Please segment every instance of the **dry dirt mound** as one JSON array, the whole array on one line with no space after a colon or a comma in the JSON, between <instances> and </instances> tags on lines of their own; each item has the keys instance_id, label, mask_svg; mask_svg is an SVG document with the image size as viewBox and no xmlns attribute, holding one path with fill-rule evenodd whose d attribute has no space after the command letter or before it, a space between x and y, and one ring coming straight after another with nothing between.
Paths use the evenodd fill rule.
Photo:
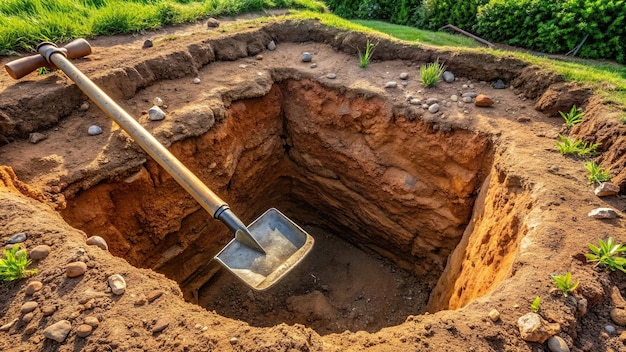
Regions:
<instances>
[{"instance_id":1,"label":"dry dirt mound","mask_svg":"<svg viewBox=\"0 0 626 352\"><path fill-rule=\"evenodd\" d=\"M264 293L254 293L222 272L211 259L231 237L117 126L92 105L62 73L29 77L17 83L0 77L0 235L4 244L17 233L26 233L25 247L49 246L50 253L33 264L40 272L30 279L1 284L0 350L123 350L354 351L367 350L526 351L547 350L545 339L557 333L573 351L624 351L624 328L612 308L622 309L618 291L625 292L622 273L610 274L585 262L586 245L611 236L625 242L626 139L615 114L588 91L512 57L495 57L486 53L437 50L381 39L373 62L365 69L358 67L357 49L365 46L366 36L326 27L314 21L282 21L242 28L238 23L223 25L223 33L184 28L173 34L154 34L154 48L142 49L143 38L115 38L94 41L94 53L75 64L105 90L248 222L270 207L277 207L318 239L316 251L278 287ZM556 136L566 132L554 112L568 110L573 103L585 109L585 121L569 133L590 142L602 142L601 165L611 167L622 194L598 198L588 184L581 160L562 157L555 149ZM550 329L530 342L521 338L517 322L537 295L541 297L540 315ZM419 66L438 58L458 77L428 90L419 83ZM570 272L581 285L568 299L555 290L550 275ZM157 95L165 101L166 120L148 121L147 112ZM605 220L590 219L586 213L597 207L613 207L619 217ZM120 274L128 285L122 295L111 292L107 278ZM488 95L496 104L485 109L462 99L479 94ZM66 264L76 263L87 271L76 277L67 277ZM43 336L52 324L68 335L54 340ZM85 242L91 235L106 239L108 250ZM90 125L100 125L104 133L93 137L85 133ZM26 140L33 131L47 137L34 145ZM504 80L507 89L493 89L493 81ZM302 52L313 54L313 62L301 62ZM500 319L487 316L495 308ZM277 50L266 49L271 40Z\"/></svg>"}]
</instances>

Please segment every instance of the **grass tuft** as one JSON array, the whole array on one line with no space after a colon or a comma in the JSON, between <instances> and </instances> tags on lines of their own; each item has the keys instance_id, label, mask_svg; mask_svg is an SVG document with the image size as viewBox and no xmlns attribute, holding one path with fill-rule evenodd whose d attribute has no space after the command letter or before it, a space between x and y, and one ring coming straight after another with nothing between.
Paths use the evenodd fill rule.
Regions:
<instances>
[{"instance_id":1,"label":"grass tuft","mask_svg":"<svg viewBox=\"0 0 626 352\"><path fill-rule=\"evenodd\" d=\"M589 161L584 164L584 166L589 172L588 176L588 180L590 184L598 184L611 181L610 169L606 169L602 168L593 161Z\"/></svg>"},{"instance_id":2,"label":"grass tuft","mask_svg":"<svg viewBox=\"0 0 626 352\"><path fill-rule=\"evenodd\" d=\"M426 64L420 67L420 77L422 82L425 87L431 87L435 85L439 82L442 75L445 70L445 65L441 64L437 58L435 62Z\"/></svg>"},{"instance_id":3,"label":"grass tuft","mask_svg":"<svg viewBox=\"0 0 626 352\"><path fill-rule=\"evenodd\" d=\"M26 268L31 264L31 260L27 258L26 250L20 250L20 245L15 245L10 249L5 249L3 251L5 258L0 259L0 281L11 281L28 277L37 273L38 269L27 270Z\"/></svg>"}]
</instances>

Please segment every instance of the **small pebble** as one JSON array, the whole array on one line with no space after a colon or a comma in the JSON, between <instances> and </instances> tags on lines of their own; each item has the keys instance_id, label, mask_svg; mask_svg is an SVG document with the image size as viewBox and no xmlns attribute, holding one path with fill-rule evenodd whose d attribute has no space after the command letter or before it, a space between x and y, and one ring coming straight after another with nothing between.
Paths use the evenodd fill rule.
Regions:
<instances>
[{"instance_id":1,"label":"small pebble","mask_svg":"<svg viewBox=\"0 0 626 352\"><path fill-rule=\"evenodd\" d=\"M391 81L387 82L384 86L386 88L396 88L397 86L397 82L395 81Z\"/></svg>"},{"instance_id":2,"label":"small pebble","mask_svg":"<svg viewBox=\"0 0 626 352\"><path fill-rule=\"evenodd\" d=\"M610 317L613 322L618 325L622 326L626 326L626 309L618 308L612 308L610 312Z\"/></svg>"},{"instance_id":3,"label":"small pebble","mask_svg":"<svg viewBox=\"0 0 626 352\"><path fill-rule=\"evenodd\" d=\"M39 281L32 281L30 282L29 282L25 289L25 293L27 296L31 296L36 292L40 291L43 286L43 284Z\"/></svg>"},{"instance_id":4,"label":"small pebble","mask_svg":"<svg viewBox=\"0 0 626 352\"><path fill-rule=\"evenodd\" d=\"M454 74L452 72L448 71L444 71L442 75L443 80L448 83L450 83L454 82L455 78Z\"/></svg>"},{"instance_id":5,"label":"small pebble","mask_svg":"<svg viewBox=\"0 0 626 352\"><path fill-rule=\"evenodd\" d=\"M466 84L463 84L462 87L464 89L466 89L470 87Z\"/></svg>"},{"instance_id":6,"label":"small pebble","mask_svg":"<svg viewBox=\"0 0 626 352\"><path fill-rule=\"evenodd\" d=\"M473 98L468 96L464 97L462 97L462 102L467 103L471 103L473 102Z\"/></svg>"},{"instance_id":7,"label":"small pebble","mask_svg":"<svg viewBox=\"0 0 626 352\"><path fill-rule=\"evenodd\" d=\"M495 89L505 89L506 87L505 83L500 79L497 80L497 81L493 83L492 87Z\"/></svg>"},{"instance_id":8,"label":"small pebble","mask_svg":"<svg viewBox=\"0 0 626 352\"><path fill-rule=\"evenodd\" d=\"M401 85L404 87L406 87L408 84L408 82L406 81L401 81Z\"/></svg>"},{"instance_id":9,"label":"small pebble","mask_svg":"<svg viewBox=\"0 0 626 352\"><path fill-rule=\"evenodd\" d=\"M90 316L85 317L84 322L86 324L91 326L95 328L96 327L99 325L99 320L95 317L90 315Z\"/></svg>"},{"instance_id":10,"label":"small pebble","mask_svg":"<svg viewBox=\"0 0 626 352\"><path fill-rule=\"evenodd\" d=\"M4 325L0 326L0 331L7 331L20 319L16 318L15 319Z\"/></svg>"},{"instance_id":11,"label":"small pebble","mask_svg":"<svg viewBox=\"0 0 626 352\"><path fill-rule=\"evenodd\" d=\"M48 305L43 307L42 308L41 310L44 316L49 316L55 313L57 309L55 306Z\"/></svg>"},{"instance_id":12,"label":"small pebble","mask_svg":"<svg viewBox=\"0 0 626 352\"><path fill-rule=\"evenodd\" d=\"M409 103L413 105L420 105L421 103L420 99L414 98L410 100Z\"/></svg>"},{"instance_id":13,"label":"small pebble","mask_svg":"<svg viewBox=\"0 0 626 352\"><path fill-rule=\"evenodd\" d=\"M50 246L44 245L39 245L35 247L29 252L29 257L33 260L40 260L46 258L49 254L51 250Z\"/></svg>"},{"instance_id":14,"label":"small pebble","mask_svg":"<svg viewBox=\"0 0 626 352\"><path fill-rule=\"evenodd\" d=\"M66 276L72 278L77 277L82 275L87 271L87 267L85 263L80 261L76 261L78 262L73 262L66 265Z\"/></svg>"},{"instance_id":15,"label":"small pebble","mask_svg":"<svg viewBox=\"0 0 626 352\"><path fill-rule=\"evenodd\" d=\"M29 138L28 139L30 143L35 144L39 143L39 142L44 140L47 139L47 135L41 133L35 132L29 134Z\"/></svg>"},{"instance_id":16,"label":"small pebble","mask_svg":"<svg viewBox=\"0 0 626 352\"><path fill-rule=\"evenodd\" d=\"M195 84L199 84L201 81L201 79L199 77L195 77L192 82Z\"/></svg>"},{"instance_id":17,"label":"small pebble","mask_svg":"<svg viewBox=\"0 0 626 352\"><path fill-rule=\"evenodd\" d=\"M163 317L159 318L153 327L151 331L153 332L151 333L158 333L166 329L169 325L169 321L167 318Z\"/></svg>"},{"instance_id":18,"label":"small pebble","mask_svg":"<svg viewBox=\"0 0 626 352\"><path fill-rule=\"evenodd\" d=\"M479 95L475 92L467 92L462 94L462 97L469 97L474 98L478 96Z\"/></svg>"},{"instance_id":19,"label":"small pebble","mask_svg":"<svg viewBox=\"0 0 626 352\"><path fill-rule=\"evenodd\" d=\"M593 218L596 219L612 219L617 217L617 213L613 209L609 208L596 208L589 212L588 216Z\"/></svg>"},{"instance_id":20,"label":"small pebble","mask_svg":"<svg viewBox=\"0 0 626 352\"><path fill-rule=\"evenodd\" d=\"M96 125L90 125L88 129L88 135L93 136L101 134L103 132L101 128L102 127L100 127Z\"/></svg>"},{"instance_id":21,"label":"small pebble","mask_svg":"<svg viewBox=\"0 0 626 352\"><path fill-rule=\"evenodd\" d=\"M26 335L30 335L34 334L37 330L37 326L29 326L24 330L24 334Z\"/></svg>"},{"instance_id":22,"label":"small pebble","mask_svg":"<svg viewBox=\"0 0 626 352\"><path fill-rule=\"evenodd\" d=\"M399 78L402 80L407 80L409 78L409 74L405 72L401 72L403 73L400 73Z\"/></svg>"},{"instance_id":23,"label":"small pebble","mask_svg":"<svg viewBox=\"0 0 626 352\"><path fill-rule=\"evenodd\" d=\"M494 322L498 321L500 318L500 314L497 309L492 309L488 314L489 318Z\"/></svg>"},{"instance_id":24,"label":"small pebble","mask_svg":"<svg viewBox=\"0 0 626 352\"><path fill-rule=\"evenodd\" d=\"M494 101L489 97L483 94L479 94L476 98L475 102L475 106L480 107L489 107L493 105L494 103Z\"/></svg>"},{"instance_id":25,"label":"small pebble","mask_svg":"<svg viewBox=\"0 0 626 352\"><path fill-rule=\"evenodd\" d=\"M334 73L329 73L325 76L329 79L334 79L338 76Z\"/></svg>"},{"instance_id":26,"label":"small pebble","mask_svg":"<svg viewBox=\"0 0 626 352\"><path fill-rule=\"evenodd\" d=\"M220 26L220 21L212 17L207 20L207 27L210 28L216 28Z\"/></svg>"},{"instance_id":27,"label":"small pebble","mask_svg":"<svg viewBox=\"0 0 626 352\"><path fill-rule=\"evenodd\" d=\"M435 104L437 103L433 104L428 107L428 111L432 113L437 113L439 110L440 109L439 104Z\"/></svg>"},{"instance_id":28,"label":"small pebble","mask_svg":"<svg viewBox=\"0 0 626 352\"><path fill-rule=\"evenodd\" d=\"M62 320L49 326L45 329L43 333L46 338L54 340L60 343L63 342L68 335L71 329L71 323L66 320Z\"/></svg>"},{"instance_id":29,"label":"small pebble","mask_svg":"<svg viewBox=\"0 0 626 352\"><path fill-rule=\"evenodd\" d=\"M618 194L620 190L620 187L616 184L609 182L604 182L594 189L594 194L599 197L610 196Z\"/></svg>"},{"instance_id":30,"label":"small pebble","mask_svg":"<svg viewBox=\"0 0 626 352\"><path fill-rule=\"evenodd\" d=\"M312 68L316 68L318 66L317 63L313 63L309 66Z\"/></svg>"},{"instance_id":31,"label":"small pebble","mask_svg":"<svg viewBox=\"0 0 626 352\"><path fill-rule=\"evenodd\" d=\"M302 62L311 62L312 60L312 54L308 52L304 52L301 58Z\"/></svg>"},{"instance_id":32,"label":"small pebble","mask_svg":"<svg viewBox=\"0 0 626 352\"><path fill-rule=\"evenodd\" d=\"M152 302L154 301L163 295L163 291L159 290L154 290L150 292L149 292L147 296L147 300L150 302Z\"/></svg>"},{"instance_id":33,"label":"small pebble","mask_svg":"<svg viewBox=\"0 0 626 352\"><path fill-rule=\"evenodd\" d=\"M149 120L153 121L157 121L162 120L164 119L166 115L161 108L155 105L156 106L151 107L148 111Z\"/></svg>"},{"instance_id":34,"label":"small pebble","mask_svg":"<svg viewBox=\"0 0 626 352\"><path fill-rule=\"evenodd\" d=\"M555 336L551 336L548 340L548 347L551 352L570 352L570 350L566 343L564 339L556 335Z\"/></svg>"},{"instance_id":35,"label":"small pebble","mask_svg":"<svg viewBox=\"0 0 626 352\"><path fill-rule=\"evenodd\" d=\"M143 44L142 47L142 49L145 49L153 47L153 41L150 39L146 39Z\"/></svg>"},{"instance_id":36,"label":"small pebble","mask_svg":"<svg viewBox=\"0 0 626 352\"><path fill-rule=\"evenodd\" d=\"M233 345L237 344L238 340L238 338L234 337L230 339L231 346L232 345Z\"/></svg>"},{"instance_id":37,"label":"small pebble","mask_svg":"<svg viewBox=\"0 0 626 352\"><path fill-rule=\"evenodd\" d=\"M427 100L426 98L425 104L429 106L430 106L436 103L439 103L439 100L436 98L428 98Z\"/></svg>"},{"instance_id":38,"label":"small pebble","mask_svg":"<svg viewBox=\"0 0 626 352\"><path fill-rule=\"evenodd\" d=\"M450 99L453 102L457 102L459 98L458 97L457 95L452 95L451 94Z\"/></svg>"},{"instance_id":39,"label":"small pebble","mask_svg":"<svg viewBox=\"0 0 626 352\"><path fill-rule=\"evenodd\" d=\"M109 275L108 282L110 289L111 287L111 292L116 295L120 295L124 294L126 287L126 283L123 277L119 274L115 274L110 276Z\"/></svg>"},{"instance_id":40,"label":"small pebble","mask_svg":"<svg viewBox=\"0 0 626 352\"><path fill-rule=\"evenodd\" d=\"M274 41L272 39L272 42L271 40L267 46L268 50L273 51L276 49L276 45Z\"/></svg>"},{"instance_id":41,"label":"small pebble","mask_svg":"<svg viewBox=\"0 0 626 352\"><path fill-rule=\"evenodd\" d=\"M260 54L259 54L255 56L256 60L263 60L263 56Z\"/></svg>"},{"instance_id":42,"label":"small pebble","mask_svg":"<svg viewBox=\"0 0 626 352\"><path fill-rule=\"evenodd\" d=\"M34 318L34 313L32 312L28 312L30 313L25 314L21 319L23 322L27 324L28 323Z\"/></svg>"},{"instance_id":43,"label":"small pebble","mask_svg":"<svg viewBox=\"0 0 626 352\"><path fill-rule=\"evenodd\" d=\"M82 337L86 337L90 335L93 329L94 328L90 325L86 324L81 324L76 330L76 332L77 336Z\"/></svg>"},{"instance_id":44,"label":"small pebble","mask_svg":"<svg viewBox=\"0 0 626 352\"><path fill-rule=\"evenodd\" d=\"M102 237L98 236L91 236L86 240L86 244L90 245L94 245L104 250L108 250L108 246L106 242Z\"/></svg>"},{"instance_id":45,"label":"small pebble","mask_svg":"<svg viewBox=\"0 0 626 352\"><path fill-rule=\"evenodd\" d=\"M614 327L611 325L606 325L604 328L607 333L611 334L615 332L616 331L615 327Z\"/></svg>"},{"instance_id":46,"label":"small pebble","mask_svg":"<svg viewBox=\"0 0 626 352\"><path fill-rule=\"evenodd\" d=\"M25 233L18 233L8 239L7 243L10 244L22 243L22 242L26 241L27 237Z\"/></svg>"},{"instance_id":47,"label":"small pebble","mask_svg":"<svg viewBox=\"0 0 626 352\"><path fill-rule=\"evenodd\" d=\"M153 104L156 106L160 107L164 105L164 101L159 97L155 97L153 100Z\"/></svg>"},{"instance_id":48,"label":"small pebble","mask_svg":"<svg viewBox=\"0 0 626 352\"><path fill-rule=\"evenodd\" d=\"M37 308L39 304L37 302L33 301L31 301L24 303L21 307L20 312L21 314L25 314L33 311Z\"/></svg>"},{"instance_id":49,"label":"small pebble","mask_svg":"<svg viewBox=\"0 0 626 352\"><path fill-rule=\"evenodd\" d=\"M134 305L135 305L139 306L144 305L147 303L147 299L145 297L141 297L137 299L136 299L134 303Z\"/></svg>"},{"instance_id":50,"label":"small pebble","mask_svg":"<svg viewBox=\"0 0 626 352\"><path fill-rule=\"evenodd\" d=\"M83 102L80 107L79 109L82 111L86 111L89 110L90 106L89 102Z\"/></svg>"}]
</instances>

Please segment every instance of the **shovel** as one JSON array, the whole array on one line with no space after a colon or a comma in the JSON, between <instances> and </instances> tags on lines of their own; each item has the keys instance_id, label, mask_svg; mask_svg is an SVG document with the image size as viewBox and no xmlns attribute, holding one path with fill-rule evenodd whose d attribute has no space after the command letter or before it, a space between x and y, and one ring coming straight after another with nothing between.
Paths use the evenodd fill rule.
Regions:
<instances>
[{"instance_id":1,"label":"shovel","mask_svg":"<svg viewBox=\"0 0 626 352\"><path fill-rule=\"evenodd\" d=\"M255 291L268 289L286 275L293 267L299 263L312 248L314 241L310 235L284 215L274 208L269 209L247 227L242 222L230 209L228 205L205 185L132 117L127 113L68 60L91 54L91 47L85 39L78 39L61 48L49 42L40 43L37 48L38 55L22 58L8 63L4 66L11 77L18 79L41 67L57 68L63 71L93 102L125 131L208 212L216 219L220 220L234 234L234 238L222 249L215 259Z\"/></svg>"}]
</instances>

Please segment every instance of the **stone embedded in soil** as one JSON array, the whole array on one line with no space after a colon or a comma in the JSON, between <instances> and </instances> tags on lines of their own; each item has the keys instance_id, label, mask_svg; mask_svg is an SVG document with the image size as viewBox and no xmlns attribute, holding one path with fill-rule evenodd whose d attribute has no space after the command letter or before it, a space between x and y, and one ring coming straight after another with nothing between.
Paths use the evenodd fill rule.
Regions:
<instances>
[{"instance_id":1,"label":"stone embedded in soil","mask_svg":"<svg viewBox=\"0 0 626 352\"><path fill-rule=\"evenodd\" d=\"M583 316L587 313L588 307L588 300L585 298L579 298L577 304L577 312L579 316Z\"/></svg>"},{"instance_id":2,"label":"stone embedded in soil","mask_svg":"<svg viewBox=\"0 0 626 352\"><path fill-rule=\"evenodd\" d=\"M312 54L308 52L304 52L302 55L301 60L303 62L311 62L312 58Z\"/></svg>"},{"instance_id":3,"label":"stone embedded in soil","mask_svg":"<svg viewBox=\"0 0 626 352\"><path fill-rule=\"evenodd\" d=\"M617 215L616 211L611 208L596 208L589 212L588 216L595 219L612 219L617 217Z\"/></svg>"},{"instance_id":4,"label":"stone embedded in soil","mask_svg":"<svg viewBox=\"0 0 626 352\"><path fill-rule=\"evenodd\" d=\"M454 74L452 72L448 71L444 71L442 75L443 80L448 83L450 83L454 82L455 78Z\"/></svg>"},{"instance_id":5,"label":"stone embedded in soil","mask_svg":"<svg viewBox=\"0 0 626 352\"><path fill-rule=\"evenodd\" d=\"M29 138L28 139L30 143L35 144L46 139L47 137L47 135L38 132L34 132L29 134Z\"/></svg>"},{"instance_id":6,"label":"stone embedded in soil","mask_svg":"<svg viewBox=\"0 0 626 352\"><path fill-rule=\"evenodd\" d=\"M43 286L43 284L39 281L32 281L28 283L25 289L25 295L28 296L32 296L35 292L40 291Z\"/></svg>"},{"instance_id":7,"label":"stone embedded in soil","mask_svg":"<svg viewBox=\"0 0 626 352\"><path fill-rule=\"evenodd\" d=\"M86 337L90 335L93 329L94 328L90 325L86 324L81 324L76 330L76 332L77 336L82 337Z\"/></svg>"},{"instance_id":8,"label":"stone embedded in soil","mask_svg":"<svg viewBox=\"0 0 626 352\"><path fill-rule=\"evenodd\" d=\"M616 308L619 308L626 309L626 301L621 294L620 289L616 286L612 286L611 288L611 292L610 297L613 304Z\"/></svg>"},{"instance_id":9,"label":"stone embedded in soil","mask_svg":"<svg viewBox=\"0 0 626 352\"><path fill-rule=\"evenodd\" d=\"M570 350L567 344L564 339L558 336L553 336L548 339L548 344L547 342L548 347L551 352L570 352Z\"/></svg>"},{"instance_id":10,"label":"stone embedded in soil","mask_svg":"<svg viewBox=\"0 0 626 352\"><path fill-rule=\"evenodd\" d=\"M158 333L166 329L169 325L169 321L167 318L163 317L159 318L153 327L151 331L153 332L151 333Z\"/></svg>"},{"instance_id":11,"label":"stone embedded in soil","mask_svg":"<svg viewBox=\"0 0 626 352\"><path fill-rule=\"evenodd\" d=\"M150 39L146 39L143 44L142 47L142 49L145 49L153 47L153 41Z\"/></svg>"},{"instance_id":12,"label":"stone embedded in soil","mask_svg":"<svg viewBox=\"0 0 626 352\"><path fill-rule=\"evenodd\" d=\"M616 324L622 326L626 326L626 310L621 308L613 308L610 312L610 316L612 321Z\"/></svg>"},{"instance_id":13,"label":"stone embedded in soil","mask_svg":"<svg viewBox=\"0 0 626 352\"><path fill-rule=\"evenodd\" d=\"M45 329L43 333L46 338L51 339L60 343L64 341L68 335L70 331L71 327L71 323L66 320L62 320L49 326Z\"/></svg>"},{"instance_id":14,"label":"stone embedded in soil","mask_svg":"<svg viewBox=\"0 0 626 352\"><path fill-rule=\"evenodd\" d=\"M147 294L147 298L148 302L152 302L157 299L163 295L163 291L161 290L153 290Z\"/></svg>"},{"instance_id":15,"label":"stone embedded in soil","mask_svg":"<svg viewBox=\"0 0 626 352\"><path fill-rule=\"evenodd\" d=\"M439 99L435 98L429 98L425 100L425 104L429 106L433 105L434 104L439 103Z\"/></svg>"},{"instance_id":16,"label":"stone embedded in soil","mask_svg":"<svg viewBox=\"0 0 626 352\"><path fill-rule=\"evenodd\" d=\"M437 103L433 104L428 107L428 111L432 113L437 113L439 110L440 109L439 104L435 104Z\"/></svg>"},{"instance_id":17,"label":"stone embedded in soil","mask_svg":"<svg viewBox=\"0 0 626 352\"><path fill-rule=\"evenodd\" d=\"M99 126L95 125L90 125L88 129L88 135L93 136L101 134L103 132L101 128Z\"/></svg>"},{"instance_id":18,"label":"stone embedded in soil","mask_svg":"<svg viewBox=\"0 0 626 352\"><path fill-rule=\"evenodd\" d=\"M77 277L82 275L86 272L87 268L87 265L83 262L77 261L79 262L73 262L66 265L66 276L72 278Z\"/></svg>"},{"instance_id":19,"label":"stone embedded in soil","mask_svg":"<svg viewBox=\"0 0 626 352\"><path fill-rule=\"evenodd\" d=\"M462 97L462 102L467 103L471 103L473 102L473 98L468 96L464 97Z\"/></svg>"},{"instance_id":20,"label":"stone embedded in soil","mask_svg":"<svg viewBox=\"0 0 626 352\"><path fill-rule=\"evenodd\" d=\"M259 54L255 56L256 60L263 60L263 56L260 54Z\"/></svg>"},{"instance_id":21,"label":"stone embedded in soil","mask_svg":"<svg viewBox=\"0 0 626 352\"><path fill-rule=\"evenodd\" d=\"M480 107L489 107L493 105L494 103L494 101L490 98L487 96L483 94L479 94L476 98L475 103L474 101L475 106Z\"/></svg>"},{"instance_id":22,"label":"stone embedded in soil","mask_svg":"<svg viewBox=\"0 0 626 352\"><path fill-rule=\"evenodd\" d=\"M269 42L267 46L268 50L273 51L276 49L276 45L274 41L273 40Z\"/></svg>"},{"instance_id":23,"label":"stone embedded in soil","mask_svg":"<svg viewBox=\"0 0 626 352\"><path fill-rule=\"evenodd\" d=\"M310 66L310 68L316 68L317 67L317 63L312 63Z\"/></svg>"},{"instance_id":24,"label":"stone embedded in soil","mask_svg":"<svg viewBox=\"0 0 626 352\"><path fill-rule=\"evenodd\" d=\"M34 313L32 312L30 312L23 315L21 319L22 321L23 322L27 324L28 323L34 318Z\"/></svg>"},{"instance_id":25,"label":"stone embedded in soil","mask_svg":"<svg viewBox=\"0 0 626 352\"><path fill-rule=\"evenodd\" d=\"M220 21L212 17L207 20L207 27L210 28L216 28L220 26Z\"/></svg>"},{"instance_id":26,"label":"stone embedded in soil","mask_svg":"<svg viewBox=\"0 0 626 352\"><path fill-rule=\"evenodd\" d=\"M86 244L90 245L94 245L104 250L108 250L108 246L106 242L102 237L98 236L91 236L86 240Z\"/></svg>"},{"instance_id":27,"label":"stone embedded in soil","mask_svg":"<svg viewBox=\"0 0 626 352\"><path fill-rule=\"evenodd\" d=\"M412 105L421 105L421 100L416 98L414 98L409 101L409 103Z\"/></svg>"},{"instance_id":28,"label":"stone embedded in soil","mask_svg":"<svg viewBox=\"0 0 626 352\"><path fill-rule=\"evenodd\" d=\"M112 293L116 295L120 295L124 294L126 287L126 283L123 277L119 274L115 274L110 276L109 275L108 282L109 286L111 289Z\"/></svg>"},{"instance_id":29,"label":"stone embedded in soil","mask_svg":"<svg viewBox=\"0 0 626 352\"><path fill-rule=\"evenodd\" d=\"M55 306L49 305L45 305L47 306L42 307L41 311L44 316L49 316L55 313L57 309Z\"/></svg>"},{"instance_id":30,"label":"stone embedded in soil","mask_svg":"<svg viewBox=\"0 0 626 352\"><path fill-rule=\"evenodd\" d=\"M232 337L229 341L231 345L233 345L237 344L238 340L238 338L236 337Z\"/></svg>"},{"instance_id":31,"label":"stone embedded in soil","mask_svg":"<svg viewBox=\"0 0 626 352\"><path fill-rule=\"evenodd\" d=\"M451 95L450 98L451 101L454 102L458 102L459 98L457 95Z\"/></svg>"},{"instance_id":32,"label":"stone embedded in soil","mask_svg":"<svg viewBox=\"0 0 626 352\"><path fill-rule=\"evenodd\" d=\"M148 111L149 120L154 121L159 121L164 119L166 115L164 111L159 107L155 105L156 106L151 107Z\"/></svg>"},{"instance_id":33,"label":"stone embedded in soil","mask_svg":"<svg viewBox=\"0 0 626 352\"><path fill-rule=\"evenodd\" d=\"M599 197L607 196L611 196L619 193L620 189L621 188L617 185L613 183L609 182L604 182L594 189L594 194Z\"/></svg>"},{"instance_id":34,"label":"stone embedded in soil","mask_svg":"<svg viewBox=\"0 0 626 352\"><path fill-rule=\"evenodd\" d=\"M401 74L400 72L399 78L402 80L407 80L409 78L409 74L406 72L402 72Z\"/></svg>"},{"instance_id":35,"label":"stone embedded in soil","mask_svg":"<svg viewBox=\"0 0 626 352\"><path fill-rule=\"evenodd\" d=\"M195 84L199 84L201 81L201 79L199 77L195 77L192 82Z\"/></svg>"},{"instance_id":36,"label":"stone embedded in soil","mask_svg":"<svg viewBox=\"0 0 626 352\"><path fill-rule=\"evenodd\" d=\"M384 87L387 88L396 88L397 86L397 82L395 81L390 81L386 83Z\"/></svg>"},{"instance_id":37,"label":"stone embedded in soil","mask_svg":"<svg viewBox=\"0 0 626 352\"><path fill-rule=\"evenodd\" d=\"M155 97L153 100L153 104L156 106L160 107L164 105L164 101L159 97Z\"/></svg>"},{"instance_id":38,"label":"stone embedded in soil","mask_svg":"<svg viewBox=\"0 0 626 352\"><path fill-rule=\"evenodd\" d=\"M499 79L491 85L495 89L505 89L506 87L505 83L500 79Z\"/></svg>"},{"instance_id":39,"label":"stone embedded in soil","mask_svg":"<svg viewBox=\"0 0 626 352\"><path fill-rule=\"evenodd\" d=\"M91 315L84 318L84 324L86 324L91 326L95 328L96 327L99 325L99 320L94 316Z\"/></svg>"},{"instance_id":40,"label":"stone embedded in soil","mask_svg":"<svg viewBox=\"0 0 626 352\"><path fill-rule=\"evenodd\" d=\"M616 331L615 327L614 327L611 325L606 325L604 328L605 331L610 334L614 333Z\"/></svg>"},{"instance_id":41,"label":"stone embedded in soil","mask_svg":"<svg viewBox=\"0 0 626 352\"><path fill-rule=\"evenodd\" d=\"M9 244L14 244L21 243L25 241L26 241L27 237L25 233L18 233L13 236L6 242Z\"/></svg>"},{"instance_id":42,"label":"stone embedded in soil","mask_svg":"<svg viewBox=\"0 0 626 352\"><path fill-rule=\"evenodd\" d=\"M50 253L51 247L44 244L40 245L35 247L36 248L31 249L28 255L32 260L41 260L48 256Z\"/></svg>"},{"instance_id":43,"label":"stone embedded in soil","mask_svg":"<svg viewBox=\"0 0 626 352\"><path fill-rule=\"evenodd\" d=\"M39 303L34 301L30 301L25 303L21 306L20 312L21 314L25 314L33 311L38 307Z\"/></svg>"},{"instance_id":44,"label":"stone embedded in soil","mask_svg":"<svg viewBox=\"0 0 626 352\"><path fill-rule=\"evenodd\" d=\"M526 341L543 343L550 337L560 332L560 325L557 323L549 323L545 321L536 313L527 313L519 318L517 322L520 333L522 339Z\"/></svg>"},{"instance_id":45,"label":"stone embedded in soil","mask_svg":"<svg viewBox=\"0 0 626 352\"><path fill-rule=\"evenodd\" d=\"M8 323L1 326L0 327L0 331L7 331L20 319L16 318L14 319Z\"/></svg>"},{"instance_id":46,"label":"stone embedded in soil","mask_svg":"<svg viewBox=\"0 0 626 352\"><path fill-rule=\"evenodd\" d=\"M462 97L466 97L475 98L479 95L475 92L467 92L462 94Z\"/></svg>"},{"instance_id":47,"label":"stone embedded in soil","mask_svg":"<svg viewBox=\"0 0 626 352\"><path fill-rule=\"evenodd\" d=\"M90 106L89 102L85 102L78 108L82 111L86 111L89 110Z\"/></svg>"},{"instance_id":48,"label":"stone embedded in soil","mask_svg":"<svg viewBox=\"0 0 626 352\"><path fill-rule=\"evenodd\" d=\"M326 76L326 78L330 79L334 79L338 76L334 73L328 73Z\"/></svg>"},{"instance_id":49,"label":"stone embedded in soil","mask_svg":"<svg viewBox=\"0 0 626 352\"><path fill-rule=\"evenodd\" d=\"M489 318L494 322L498 321L500 318L500 314L498 310L494 309L492 309L488 314Z\"/></svg>"}]
</instances>

